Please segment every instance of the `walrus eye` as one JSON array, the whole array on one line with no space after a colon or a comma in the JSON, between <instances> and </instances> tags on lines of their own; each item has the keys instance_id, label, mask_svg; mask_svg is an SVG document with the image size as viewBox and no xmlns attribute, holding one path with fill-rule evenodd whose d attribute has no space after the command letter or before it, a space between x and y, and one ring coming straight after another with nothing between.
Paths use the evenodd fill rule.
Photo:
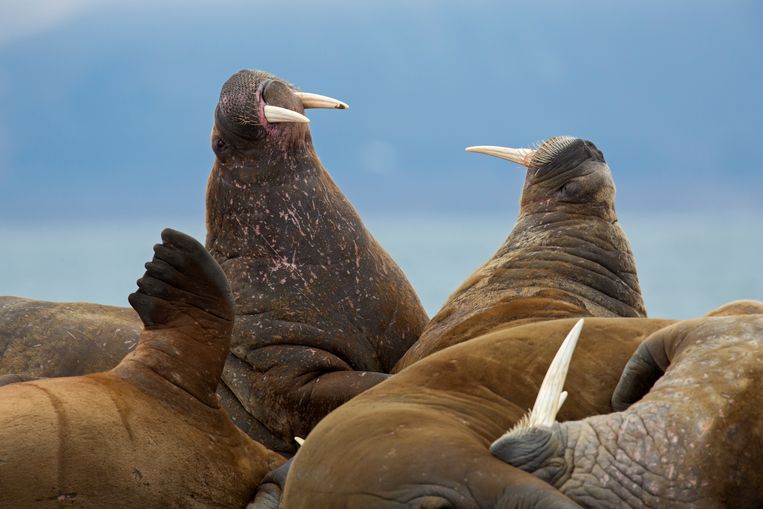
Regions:
<instances>
[{"instance_id":1,"label":"walrus eye","mask_svg":"<svg viewBox=\"0 0 763 509\"><path fill-rule=\"evenodd\" d=\"M575 180L572 180L565 183L559 190L562 200L568 200L575 201L584 198L585 191L581 183Z\"/></svg>"},{"instance_id":2,"label":"walrus eye","mask_svg":"<svg viewBox=\"0 0 763 509\"><path fill-rule=\"evenodd\" d=\"M216 142L215 142L217 151L218 150L223 150L226 146L226 144L224 140L220 138L217 138Z\"/></svg>"}]
</instances>

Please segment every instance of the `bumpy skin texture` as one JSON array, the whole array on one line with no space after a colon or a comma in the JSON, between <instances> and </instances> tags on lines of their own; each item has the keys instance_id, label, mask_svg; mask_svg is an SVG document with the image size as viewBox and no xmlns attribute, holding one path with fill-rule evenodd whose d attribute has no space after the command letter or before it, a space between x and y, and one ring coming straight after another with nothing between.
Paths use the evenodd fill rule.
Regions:
<instances>
[{"instance_id":1,"label":"bumpy skin texture","mask_svg":"<svg viewBox=\"0 0 763 509\"><path fill-rule=\"evenodd\" d=\"M20 509L66 505L85 508L123 508L146 507L179 508L241 508L251 498L261 478L285 459L254 442L236 427L218 405L215 391L228 350L233 321L233 303L224 273L199 243L178 231L164 230L163 244L155 246L155 256L130 301L145 325L136 349L111 371L84 376L17 383L0 387L0 506Z\"/></svg>"},{"instance_id":2,"label":"bumpy skin texture","mask_svg":"<svg viewBox=\"0 0 763 509\"><path fill-rule=\"evenodd\" d=\"M82 375L111 369L129 352L134 349L143 326L133 309L86 303L56 303L13 297L0 297L0 376L10 374L22 374L26 376L49 377Z\"/></svg>"},{"instance_id":3,"label":"bumpy skin texture","mask_svg":"<svg viewBox=\"0 0 763 509\"><path fill-rule=\"evenodd\" d=\"M591 507L663 507L680 508L763 507L763 393L759 390L763 376L763 316L748 315L704 318L683 322L657 332L641 345L628 364L614 396L622 407L632 403L624 411L538 429L527 435L508 439L494 448L496 454L510 463L532 472L584 506ZM656 373L662 375L649 390Z\"/></svg>"},{"instance_id":4,"label":"bumpy skin texture","mask_svg":"<svg viewBox=\"0 0 763 509\"><path fill-rule=\"evenodd\" d=\"M403 357L395 370L401 369L434 352L475 337L499 326L562 318L595 316L608 317L642 317L646 315L630 244L618 221L614 206L615 188L610 171L601 153L591 142L577 139L541 166L528 168L517 221L511 233L493 257L480 267L457 289L427 326L417 343Z\"/></svg>"},{"instance_id":5,"label":"bumpy skin texture","mask_svg":"<svg viewBox=\"0 0 763 509\"><path fill-rule=\"evenodd\" d=\"M207 194L207 247L223 268L231 282L236 305L236 319L231 352L223 377L226 406L240 406L236 422L262 443L286 453L295 451L294 436L305 436L323 416L352 397L388 377L390 370L423 330L427 318L416 294L399 268L366 229L357 214L317 159L307 125L294 123L269 124L262 113L265 104L304 111L292 87L276 77L260 71L241 71L225 82L216 111L211 143L217 157L209 179Z\"/></svg>"},{"instance_id":6,"label":"bumpy skin texture","mask_svg":"<svg viewBox=\"0 0 763 509\"><path fill-rule=\"evenodd\" d=\"M406 507L511 508L539 504L543 507L576 507L568 499L530 475L505 464L490 454L487 447L513 425L532 405L543 376L557 348L576 320L555 320L502 329L433 354L340 407L318 424L294 458L286 482L283 500L284 509L315 507ZM567 386L571 394L561 412L561 419L574 419L609 411L611 393L630 354L644 337L673 322L660 320L587 318L570 370Z\"/></svg>"}]
</instances>

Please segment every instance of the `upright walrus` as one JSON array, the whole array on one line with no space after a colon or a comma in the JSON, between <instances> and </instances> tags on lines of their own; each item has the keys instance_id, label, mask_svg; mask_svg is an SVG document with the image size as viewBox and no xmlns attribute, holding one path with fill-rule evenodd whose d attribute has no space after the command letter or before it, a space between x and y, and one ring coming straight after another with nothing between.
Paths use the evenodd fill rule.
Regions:
<instances>
[{"instance_id":1,"label":"upright walrus","mask_svg":"<svg viewBox=\"0 0 763 509\"><path fill-rule=\"evenodd\" d=\"M520 203L519 215L511 233L493 257L480 267L457 289L427 326L419 340L400 361L397 371L434 352L497 328L544 320L577 317L645 317L646 313L640 290L634 259L629 242L619 223L614 204L615 187L610 170L601 152L592 142L569 136L556 136L545 141L536 149L515 149L487 146L471 147L466 150L497 156L526 166L528 170Z\"/></svg>"},{"instance_id":2,"label":"upright walrus","mask_svg":"<svg viewBox=\"0 0 763 509\"><path fill-rule=\"evenodd\" d=\"M224 372L222 393L227 408L238 406L237 423L259 441L279 451L293 451L293 436L305 436L322 417L345 401L386 378L397 361L418 338L427 321L426 313L402 271L369 233L354 209L332 180L315 153L302 108L314 104L314 96L300 95L291 85L268 73L245 69L233 75L222 87L212 134L212 145L216 158L207 187L207 248L221 265L232 285L237 310L231 352ZM332 99L323 98L321 105L330 106ZM344 104L333 100L338 108Z\"/></svg>"},{"instance_id":3,"label":"upright walrus","mask_svg":"<svg viewBox=\"0 0 763 509\"><path fill-rule=\"evenodd\" d=\"M84 376L15 383L0 389L0 507L26 508L71 505L84 508L123 508L146 507L179 508L241 508L250 500L262 476L285 460L239 431L222 410L215 392L228 351L233 323L233 300L224 273L200 243L182 233L168 229L162 232L163 243L154 247L155 255L129 301L145 325L136 348L111 371Z\"/></svg>"},{"instance_id":4,"label":"upright walrus","mask_svg":"<svg viewBox=\"0 0 763 509\"><path fill-rule=\"evenodd\" d=\"M219 391L223 406L237 424L259 442L286 454L294 452L293 436L305 436L315 423L336 406L383 379L406 350L417 339L428 320L416 294L398 266L370 235L355 211L318 160L303 113L305 108L346 108L347 104L321 95L299 92L281 79L264 72L247 70L234 74L223 86L215 114L211 145L217 157L210 176L207 195L207 246L230 278L237 306L232 355L228 359ZM0 373L39 376L81 375L112 367L131 349L141 328L139 318L129 309L81 303L58 304L0 296ZM92 341L105 326L120 330L110 342Z\"/></svg>"}]
</instances>

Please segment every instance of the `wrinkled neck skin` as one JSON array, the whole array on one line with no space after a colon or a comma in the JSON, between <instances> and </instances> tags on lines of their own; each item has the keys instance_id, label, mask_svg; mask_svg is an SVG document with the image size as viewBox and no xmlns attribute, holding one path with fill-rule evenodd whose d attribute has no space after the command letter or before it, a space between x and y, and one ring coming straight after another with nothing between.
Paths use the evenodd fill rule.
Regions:
<instances>
[{"instance_id":1,"label":"wrinkled neck skin","mask_svg":"<svg viewBox=\"0 0 763 509\"><path fill-rule=\"evenodd\" d=\"M537 183L528 179L523 194L519 217L510 235L492 258L479 268L454 292L438 314L432 320L417 343L397 366L398 370L430 352L470 339L495 328L552 319L593 316L600 317L645 317L646 313L641 295L634 259L629 242L618 221L613 204L614 184L601 185L598 192L602 196L586 197L589 202L559 201L549 190L565 180L563 175L554 180Z\"/></svg>"},{"instance_id":2,"label":"wrinkled neck skin","mask_svg":"<svg viewBox=\"0 0 763 509\"><path fill-rule=\"evenodd\" d=\"M407 330L409 318L398 320L398 309L420 309L420 305L399 269L368 232L356 212L325 170L308 139L285 150L276 144L263 151L265 155L244 165L231 167L216 162L209 180L207 195L207 248L224 269L230 281L236 305L236 327L234 331L233 351L244 360L253 348L286 343L323 349L344 360L351 369L388 372L421 330ZM390 292L400 293L400 300L389 298Z\"/></svg>"},{"instance_id":3,"label":"wrinkled neck skin","mask_svg":"<svg viewBox=\"0 0 763 509\"><path fill-rule=\"evenodd\" d=\"M635 262L629 242L619 223L614 207L615 189L608 166L602 164L583 165L587 170L571 170L554 174L545 178L529 174L523 191L519 216L512 232L491 261L484 267L487 287L495 287L500 291L502 302L508 297L520 303L523 299L556 296L557 304L540 308L536 316L525 316L526 320L577 316L622 317L645 317L646 313L640 291Z\"/></svg>"}]
</instances>

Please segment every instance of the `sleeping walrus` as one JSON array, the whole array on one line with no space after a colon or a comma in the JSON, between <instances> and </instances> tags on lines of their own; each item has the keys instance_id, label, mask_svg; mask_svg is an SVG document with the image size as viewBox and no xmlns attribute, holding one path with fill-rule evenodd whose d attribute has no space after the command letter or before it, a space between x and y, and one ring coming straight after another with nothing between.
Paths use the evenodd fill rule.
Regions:
<instances>
[{"instance_id":1,"label":"sleeping walrus","mask_svg":"<svg viewBox=\"0 0 763 509\"><path fill-rule=\"evenodd\" d=\"M759 389L763 375L763 315L724 315L681 322L653 334L639 347L626 366L613 398L615 412L575 421L524 427L507 434L492 445L491 449L498 458L534 474L582 505L595 508L643 507L680 508L763 507L763 392ZM530 503L523 507L540 509L545 505Z\"/></svg>"},{"instance_id":2,"label":"sleeping walrus","mask_svg":"<svg viewBox=\"0 0 763 509\"><path fill-rule=\"evenodd\" d=\"M535 502L540 507L577 507L566 496L530 475L501 461L490 453L489 446L517 422L533 404L543 376L562 339L577 320L562 319L505 328L434 353L335 410L316 426L292 461L285 483L282 501L284 509L316 507L375 508L519 508ZM586 318L567 378L568 399L561 408L560 419L575 419L611 411L610 398L626 361L644 338L672 321L629 318ZM259 493L278 488L264 484Z\"/></svg>"}]
</instances>

